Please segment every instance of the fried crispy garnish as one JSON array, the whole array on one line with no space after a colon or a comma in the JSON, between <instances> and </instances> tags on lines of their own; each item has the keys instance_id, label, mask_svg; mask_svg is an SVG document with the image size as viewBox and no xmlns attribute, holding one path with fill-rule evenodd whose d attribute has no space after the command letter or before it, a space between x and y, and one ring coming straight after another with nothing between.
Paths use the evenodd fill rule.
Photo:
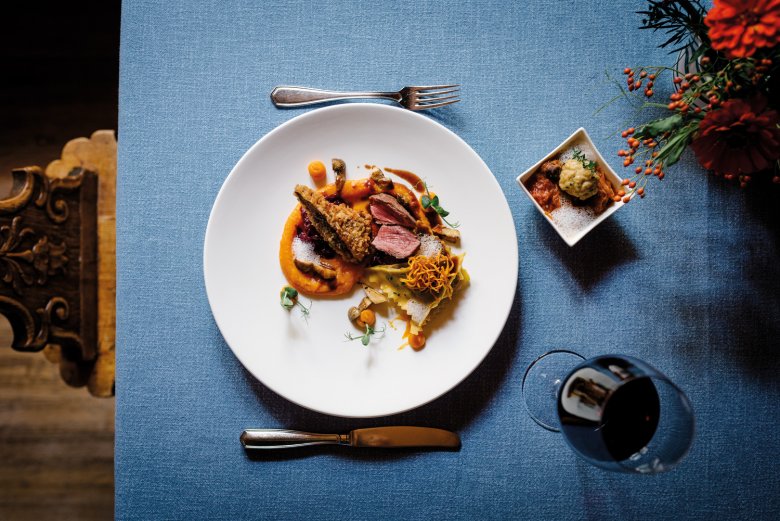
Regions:
<instances>
[{"instance_id":1,"label":"fried crispy garnish","mask_svg":"<svg viewBox=\"0 0 780 521\"><path fill-rule=\"evenodd\" d=\"M312 224L320 235L339 256L348 261L355 262L361 262L369 252L371 240L371 217L364 212L357 211L346 205L331 203L321 194L304 185L296 185L294 193L307 210L311 219Z\"/></svg>"},{"instance_id":2,"label":"fried crispy garnish","mask_svg":"<svg viewBox=\"0 0 780 521\"><path fill-rule=\"evenodd\" d=\"M401 281L410 290L421 292L428 291L437 297L450 298L453 293L453 283L457 275L458 267L456 260L445 252L432 257L420 255L410 258L408 262L409 270Z\"/></svg>"}]
</instances>

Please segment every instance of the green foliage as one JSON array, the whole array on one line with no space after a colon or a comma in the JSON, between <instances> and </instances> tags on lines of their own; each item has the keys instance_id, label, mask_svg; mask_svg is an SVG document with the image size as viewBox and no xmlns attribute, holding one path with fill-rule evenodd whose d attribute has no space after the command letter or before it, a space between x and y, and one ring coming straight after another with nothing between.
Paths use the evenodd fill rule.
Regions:
<instances>
[{"instance_id":1,"label":"green foliage","mask_svg":"<svg viewBox=\"0 0 780 521\"><path fill-rule=\"evenodd\" d=\"M667 167L676 163L693 138L693 134L698 130L698 121L694 121L676 130L674 134L668 139L660 150L656 160L663 163Z\"/></svg>"},{"instance_id":2,"label":"green foliage","mask_svg":"<svg viewBox=\"0 0 780 521\"><path fill-rule=\"evenodd\" d=\"M683 122L683 116L677 113L670 116L654 120L638 128L635 137L640 138L645 138L650 137L654 138L667 132L671 132L678 128Z\"/></svg>"},{"instance_id":3,"label":"green foliage","mask_svg":"<svg viewBox=\"0 0 780 521\"><path fill-rule=\"evenodd\" d=\"M290 311L297 305L301 309L301 313L304 319L308 320L311 307L311 302L308 307L299 301L299 294L297 290L290 286L285 286L280 293L280 304L285 310Z\"/></svg>"},{"instance_id":4,"label":"green foliage","mask_svg":"<svg viewBox=\"0 0 780 521\"><path fill-rule=\"evenodd\" d=\"M597 162L588 160L582 151L576 148L573 151L573 157L583 165L583 167L591 171L591 172L595 172L597 167Z\"/></svg>"},{"instance_id":5,"label":"green foliage","mask_svg":"<svg viewBox=\"0 0 780 521\"><path fill-rule=\"evenodd\" d=\"M671 46L670 53L677 52L687 47L693 47L696 40L709 47L709 40L704 20L706 9L699 0L649 0L648 10L636 12L643 17L640 29L650 29L654 31L663 31L669 38L659 46L665 48Z\"/></svg>"},{"instance_id":6,"label":"green foliage","mask_svg":"<svg viewBox=\"0 0 780 521\"><path fill-rule=\"evenodd\" d=\"M345 333L345 337L347 341L360 340L363 346L368 346L373 335L379 334L383 335L387 327L383 325L381 329L376 329L366 323L365 332L361 335L353 335L349 333Z\"/></svg>"},{"instance_id":7,"label":"green foliage","mask_svg":"<svg viewBox=\"0 0 780 521\"><path fill-rule=\"evenodd\" d=\"M422 207L425 209L431 208L439 215L446 224L453 228L457 228L460 224L456 222L454 223L447 222L446 218L449 214L440 204L438 195L431 196L426 182L425 187L426 193L421 198Z\"/></svg>"}]
</instances>

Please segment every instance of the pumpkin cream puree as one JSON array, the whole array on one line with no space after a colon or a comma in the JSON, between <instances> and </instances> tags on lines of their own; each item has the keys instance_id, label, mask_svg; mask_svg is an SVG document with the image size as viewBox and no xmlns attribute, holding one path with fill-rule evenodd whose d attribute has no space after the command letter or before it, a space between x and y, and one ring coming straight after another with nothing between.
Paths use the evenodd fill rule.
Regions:
<instances>
[{"instance_id":1,"label":"pumpkin cream puree","mask_svg":"<svg viewBox=\"0 0 780 521\"><path fill-rule=\"evenodd\" d=\"M335 269L336 275L335 280L329 282L312 275L307 274L301 271L294 264L293 241L297 233L297 228L301 225L302 219L299 203L295 208L286 221L280 243L279 260L284 275L290 284L297 290L305 295L328 296L339 296L350 292L363 273L363 269L360 265L349 263L338 257L327 259L327 263Z\"/></svg>"}]
</instances>

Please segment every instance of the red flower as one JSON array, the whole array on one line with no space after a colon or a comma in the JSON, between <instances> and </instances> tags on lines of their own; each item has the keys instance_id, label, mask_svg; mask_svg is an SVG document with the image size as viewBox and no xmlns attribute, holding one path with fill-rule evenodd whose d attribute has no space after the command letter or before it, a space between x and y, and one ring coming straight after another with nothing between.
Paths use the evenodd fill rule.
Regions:
<instances>
[{"instance_id":1,"label":"red flower","mask_svg":"<svg viewBox=\"0 0 780 521\"><path fill-rule=\"evenodd\" d=\"M772 47L780 43L780 0L714 0L714 5L705 18L704 22L709 28L709 36L713 48L723 52L729 59L749 57L753 55L758 48Z\"/></svg>"},{"instance_id":2,"label":"red flower","mask_svg":"<svg viewBox=\"0 0 780 521\"><path fill-rule=\"evenodd\" d=\"M777 111L767 108L767 100L762 97L756 97L750 100L738 99L728 100L717 109L710 111L700 123L698 137L690 144L700 164L706 168L725 174L749 174L770 168L780 155L780 131Z\"/></svg>"}]
</instances>

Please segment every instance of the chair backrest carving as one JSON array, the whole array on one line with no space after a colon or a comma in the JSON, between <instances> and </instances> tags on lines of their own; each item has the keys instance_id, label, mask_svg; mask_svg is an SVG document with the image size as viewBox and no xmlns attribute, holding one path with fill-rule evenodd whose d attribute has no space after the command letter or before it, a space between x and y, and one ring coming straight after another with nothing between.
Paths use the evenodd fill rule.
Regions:
<instances>
[{"instance_id":1,"label":"chair backrest carving","mask_svg":"<svg viewBox=\"0 0 780 521\"><path fill-rule=\"evenodd\" d=\"M0 312L7 317L14 333L12 348L21 351L38 351L57 345L60 353L60 371L64 380L72 386L86 385L97 356L97 199L98 179L96 174L83 168L73 168L65 177L49 178L38 166L13 170L14 185L11 195L0 201Z\"/></svg>"}]
</instances>

